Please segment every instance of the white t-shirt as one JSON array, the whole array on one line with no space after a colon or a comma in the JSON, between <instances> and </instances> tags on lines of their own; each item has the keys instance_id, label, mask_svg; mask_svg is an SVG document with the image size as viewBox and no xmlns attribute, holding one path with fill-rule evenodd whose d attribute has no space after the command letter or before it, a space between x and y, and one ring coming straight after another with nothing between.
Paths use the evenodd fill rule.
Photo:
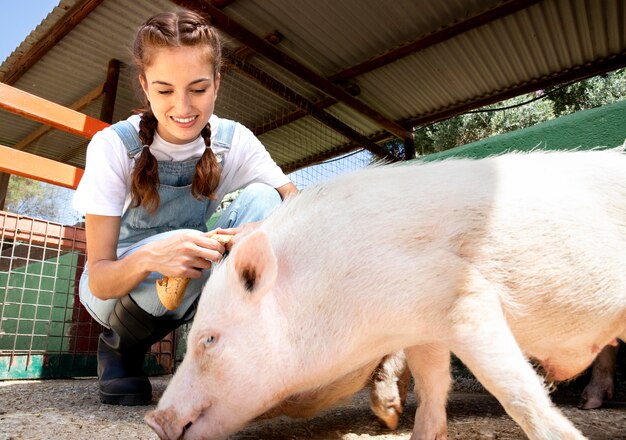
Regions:
<instances>
[{"instance_id":1,"label":"white t-shirt","mask_svg":"<svg viewBox=\"0 0 626 440\"><path fill-rule=\"evenodd\" d=\"M136 160L128 157L127 150L116 132L110 128L105 128L93 136L87 150L85 171L73 198L73 208L84 214L92 214L110 216L122 216L130 202L130 189L131 175ZM271 158L268 152L252 132L237 122L230 150L224 152L222 163L223 167L219 185L216 191L218 202L227 194L255 182L264 183L276 188L291 182ZM193 158L200 158L206 147L204 141L201 137L187 144L172 144L165 141L155 132L154 140L149 149L158 161L181 161ZM140 118L138 114L127 118L138 131ZM216 127L219 120L218 116L212 115L210 119L211 126ZM212 130L212 141L217 130Z\"/></svg>"}]
</instances>

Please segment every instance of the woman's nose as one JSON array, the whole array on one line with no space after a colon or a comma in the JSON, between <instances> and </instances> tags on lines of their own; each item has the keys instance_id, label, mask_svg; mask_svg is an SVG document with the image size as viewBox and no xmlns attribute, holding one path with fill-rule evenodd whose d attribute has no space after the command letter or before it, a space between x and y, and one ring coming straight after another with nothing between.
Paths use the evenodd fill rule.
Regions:
<instances>
[{"instance_id":1,"label":"woman's nose","mask_svg":"<svg viewBox=\"0 0 626 440\"><path fill-rule=\"evenodd\" d=\"M181 93L176 96L175 108L180 115L185 115L190 108L191 108L191 104L189 96L185 93Z\"/></svg>"}]
</instances>

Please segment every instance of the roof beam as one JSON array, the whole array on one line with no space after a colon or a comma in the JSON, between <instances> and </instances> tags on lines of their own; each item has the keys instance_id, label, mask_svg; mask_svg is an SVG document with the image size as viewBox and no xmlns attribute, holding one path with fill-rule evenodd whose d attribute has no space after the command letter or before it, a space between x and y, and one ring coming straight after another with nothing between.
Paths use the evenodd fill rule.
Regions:
<instances>
[{"instance_id":1,"label":"roof beam","mask_svg":"<svg viewBox=\"0 0 626 440\"><path fill-rule=\"evenodd\" d=\"M326 79L338 83L346 81L396 61L402 58L440 43L471 30L536 4L540 0L509 0L501 3L492 8L477 13L450 26L443 27L432 33L409 42L395 49L344 70ZM265 125L271 129L275 128L298 119L297 113L281 121L276 121ZM259 128L264 132L267 128Z\"/></svg>"},{"instance_id":2,"label":"roof beam","mask_svg":"<svg viewBox=\"0 0 626 440\"><path fill-rule=\"evenodd\" d=\"M216 7L208 0L172 0L175 4L191 9L198 10L211 16L213 25L232 36L258 53L309 83L329 96L334 98L366 116L391 133L403 139L412 137L411 131L406 129L354 97L333 82L314 72L293 58L287 55L274 46L237 23Z\"/></svg>"},{"instance_id":3,"label":"roof beam","mask_svg":"<svg viewBox=\"0 0 626 440\"><path fill-rule=\"evenodd\" d=\"M354 142L362 146L378 156L393 159L385 149L377 144L371 141L365 136L359 133L335 117L321 109L317 108L315 104L268 75L264 72L243 60L228 50L226 53L231 63L243 73L283 99L295 105L309 114L313 117Z\"/></svg>"},{"instance_id":4,"label":"roof beam","mask_svg":"<svg viewBox=\"0 0 626 440\"><path fill-rule=\"evenodd\" d=\"M77 2L65 15L62 19L58 20L49 30L45 35L38 39L34 45L21 56L12 62L10 67L4 74L0 74L0 82L12 85L39 60L55 45L98 6L104 0L83 0Z\"/></svg>"},{"instance_id":5,"label":"roof beam","mask_svg":"<svg viewBox=\"0 0 626 440\"><path fill-rule=\"evenodd\" d=\"M493 21L524 9L536 4L540 0L507 0L492 8L477 13L450 26L444 27L430 34L407 43L393 50L358 65L354 66L327 78L330 82L337 83L342 82L376 69L402 58L447 40ZM259 127L254 130L257 135L279 127L309 114L299 110L292 114ZM217 0L213 0L212 4L220 9L228 5ZM325 107L335 104L335 99L324 99ZM400 125L411 128L404 123Z\"/></svg>"},{"instance_id":6,"label":"roof beam","mask_svg":"<svg viewBox=\"0 0 626 440\"><path fill-rule=\"evenodd\" d=\"M302 109L298 109L282 117L269 122L263 125L252 128L253 133L257 136L265 133L297 120L310 114ZM337 103L337 101L331 98L326 98L312 104L317 110L322 110Z\"/></svg>"},{"instance_id":7,"label":"roof beam","mask_svg":"<svg viewBox=\"0 0 626 440\"><path fill-rule=\"evenodd\" d=\"M539 2L539 0L508 0L500 3L494 7L477 13L449 26L445 26L430 34L404 44L379 56L373 58L328 77L329 80L335 82L342 82L384 66L414 53L445 41L471 30L511 14L527 8Z\"/></svg>"},{"instance_id":8,"label":"roof beam","mask_svg":"<svg viewBox=\"0 0 626 440\"><path fill-rule=\"evenodd\" d=\"M287 174L302 168L322 163L323 162L362 148L362 146L354 143L348 143L346 144L340 145L332 149L311 155L280 165L282 170ZM369 137L369 140L376 143L389 140L389 136L384 132Z\"/></svg>"}]
</instances>

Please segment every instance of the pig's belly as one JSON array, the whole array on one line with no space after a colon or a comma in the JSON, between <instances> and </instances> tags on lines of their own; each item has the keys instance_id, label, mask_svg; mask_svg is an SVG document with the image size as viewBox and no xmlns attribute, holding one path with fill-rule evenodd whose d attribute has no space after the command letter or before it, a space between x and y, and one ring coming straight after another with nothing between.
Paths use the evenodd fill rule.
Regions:
<instances>
[{"instance_id":1,"label":"pig's belly","mask_svg":"<svg viewBox=\"0 0 626 440\"><path fill-rule=\"evenodd\" d=\"M521 349L528 357L538 362L544 370L549 380L560 381L571 379L585 371L605 345L610 342L598 342L606 339L596 335L588 335L570 336L563 334L553 338L546 337L532 341L524 337L518 340Z\"/></svg>"}]
</instances>

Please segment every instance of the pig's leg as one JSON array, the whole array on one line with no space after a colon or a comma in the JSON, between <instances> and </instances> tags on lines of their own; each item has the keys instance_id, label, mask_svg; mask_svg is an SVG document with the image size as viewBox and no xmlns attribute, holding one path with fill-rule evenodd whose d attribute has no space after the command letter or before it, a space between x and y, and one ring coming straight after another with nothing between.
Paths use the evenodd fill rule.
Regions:
<instances>
[{"instance_id":1,"label":"pig's leg","mask_svg":"<svg viewBox=\"0 0 626 440\"><path fill-rule=\"evenodd\" d=\"M487 390L496 397L510 416L516 421L531 440L546 439L562 439L581 440L585 437L553 406L541 380L523 354L512 334L504 316L498 296L485 288L490 286L483 279L482 290L474 289L469 291L486 293L467 293L459 299L450 315L452 326L452 339L451 350L460 358Z\"/></svg>"},{"instance_id":2,"label":"pig's leg","mask_svg":"<svg viewBox=\"0 0 626 440\"><path fill-rule=\"evenodd\" d=\"M446 402L451 383L450 370L450 350L444 345L432 344L412 347L405 349L408 364L414 379L415 390L419 403L416 413L413 433L410 440L445 440L447 436L446 415Z\"/></svg>"},{"instance_id":3,"label":"pig's leg","mask_svg":"<svg viewBox=\"0 0 626 440\"><path fill-rule=\"evenodd\" d=\"M606 345L594 361L592 367L591 379L589 383L582 392L582 401L579 408L585 409L601 408L605 394L608 399L612 399L613 395L615 374L616 374L617 350L617 346Z\"/></svg>"}]
</instances>

